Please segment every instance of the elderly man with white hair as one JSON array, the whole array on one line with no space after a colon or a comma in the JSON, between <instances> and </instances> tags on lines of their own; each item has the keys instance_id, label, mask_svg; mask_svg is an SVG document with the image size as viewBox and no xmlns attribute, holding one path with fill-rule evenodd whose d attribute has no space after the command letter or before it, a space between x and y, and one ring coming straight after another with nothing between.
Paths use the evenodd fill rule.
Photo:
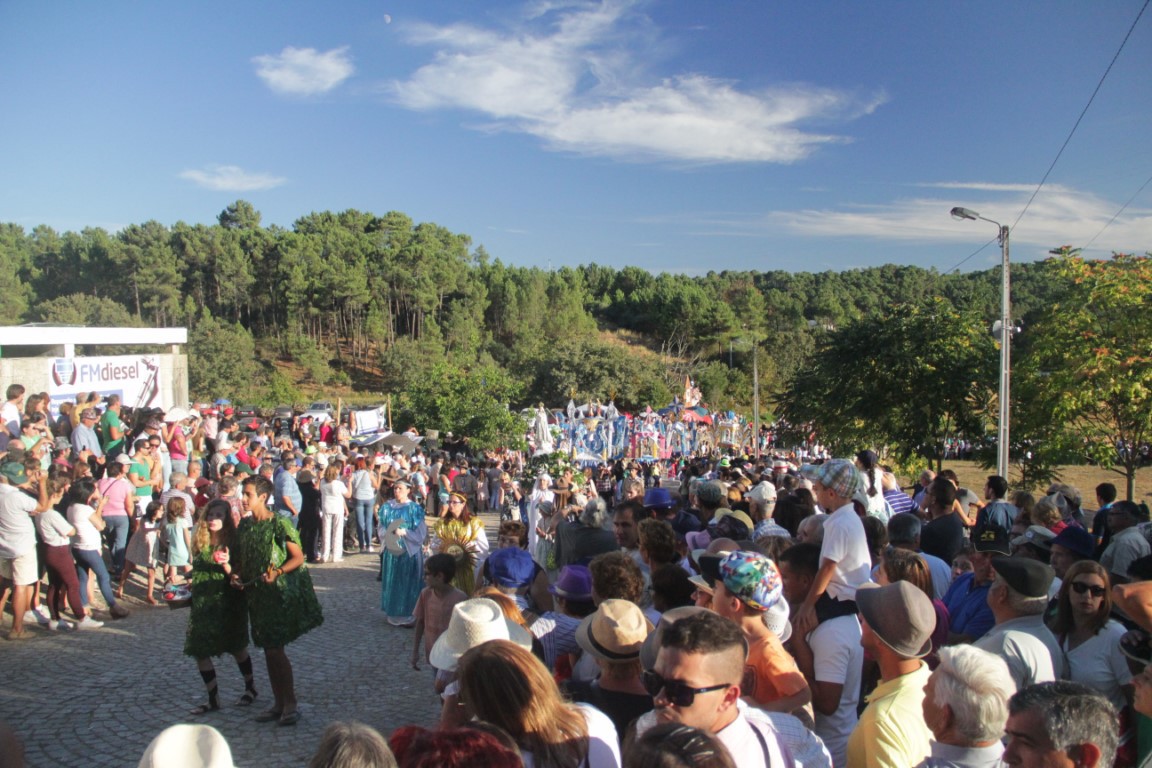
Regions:
<instances>
[{"instance_id":1,"label":"elderly man with white hair","mask_svg":"<svg viewBox=\"0 0 1152 768\"><path fill-rule=\"evenodd\" d=\"M1000 740L1008 715L1008 701L1017 690L1004 660L995 655L967 645L940 648L940 664L926 682L923 704L924 720L933 733L930 755L917 768L999 768L1004 747Z\"/></svg>"}]
</instances>

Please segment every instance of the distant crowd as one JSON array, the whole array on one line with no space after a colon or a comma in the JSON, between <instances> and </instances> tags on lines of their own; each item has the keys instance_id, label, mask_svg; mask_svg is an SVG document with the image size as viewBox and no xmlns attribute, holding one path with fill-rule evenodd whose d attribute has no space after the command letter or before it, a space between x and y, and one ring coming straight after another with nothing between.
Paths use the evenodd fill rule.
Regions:
<instances>
[{"instance_id":1,"label":"distant crowd","mask_svg":"<svg viewBox=\"0 0 1152 768\"><path fill-rule=\"evenodd\" d=\"M184 649L200 671L207 699L191 715L202 718L221 706L213 657L231 655L244 682L243 707L261 696L248 652L250 642L264 651L272 700L254 720L292 727L300 718L288 647L324 621L307 568L353 556L378 565L380 606L388 626L413 629L410 666L433 669L429 685L442 699L440 719L381 734L355 722L332 724L310 765L629 766L1152 766L1141 728L1152 711L1152 551L1147 508L1118 498L1115 487L1101 483L1088 506L1076 488L1054 484L1038 499L990 475L979 489L963 488L954 474L925 472L907 489L870 449L854 457L802 465L795 456L703 456L538 470L518 451L474 455L356 445L332 423L325 437L268 427L246 434L225 407L137 414L127 421L116 398L84 397L54 421L43 400L12 384L2 409L6 455L0 467L0 574L13 610L10 640L38 631L93 628L127 615L123 594L191 604ZM224 738L206 725L184 725L158 735L141 765L163 765L193 740L228 755Z\"/></svg>"}]
</instances>

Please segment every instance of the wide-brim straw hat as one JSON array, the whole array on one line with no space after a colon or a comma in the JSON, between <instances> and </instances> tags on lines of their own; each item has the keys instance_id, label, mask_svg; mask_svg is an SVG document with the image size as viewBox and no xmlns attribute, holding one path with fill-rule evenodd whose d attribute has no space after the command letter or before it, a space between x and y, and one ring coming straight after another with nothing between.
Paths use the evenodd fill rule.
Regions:
<instances>
[{"instance_id":1,"label":"wide-brim straw hat","mask_svg":"<svg viewBox=\"0 0 1152 768\"><path fill-rule=\"evenodd\" d=\"M211 726L200 724L176 724L165 729L151 741L138 764L138 768L234 768L234 762L229 745L221 733Z\"/></svg>"},{"instance_id":2,"label":"wide-brim straw hat","mask_svg":"<svg viewBox=\"0 0 1152 768\"><path fill-rule=\"evenodd\" d=\"M485 598L473 598L454 605L448 628L435 643L429 655L430 663L438 669L449 671L455 670L461 657L469 650L491 640L509 640L527 650L531 650L532 636L525 628L505 617L500 607L495 601Z\"/></svg>"}]
</instances>

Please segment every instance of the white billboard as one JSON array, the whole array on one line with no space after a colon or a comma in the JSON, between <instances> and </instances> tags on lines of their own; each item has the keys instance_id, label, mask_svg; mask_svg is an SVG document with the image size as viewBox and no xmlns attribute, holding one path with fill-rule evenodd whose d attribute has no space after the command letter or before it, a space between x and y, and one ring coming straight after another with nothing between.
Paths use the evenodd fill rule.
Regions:
<instances>
[{"instance_id":1,"label":"white billboard","mask_svg":"<svg viewBox=\"0 0 1152 768\"><path fill-rule=\"evenodd\" d=\"M50 385L48 390L52 412L57 413L62 402L75 400L77 393L97 392L106 398L113 394L119 395L123 405L130 408L168 408L173 404L161 402L160 360L158 355L125 355L120 356L57 358L48 361L50 368Z\"/></svg>"}]
</instances>

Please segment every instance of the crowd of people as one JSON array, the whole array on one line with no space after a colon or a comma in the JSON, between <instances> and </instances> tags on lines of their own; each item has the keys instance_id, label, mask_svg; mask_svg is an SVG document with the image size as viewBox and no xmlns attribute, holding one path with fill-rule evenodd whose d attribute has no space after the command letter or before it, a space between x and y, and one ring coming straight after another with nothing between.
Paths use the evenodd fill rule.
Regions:
<instances>
[{"instance_id":1,"label":"crowd of people","mask_svg":"<svg viewBox=\"0 0 1152 768\"><path fill-rule=\"evenodd\" d=\"M1152 561L1147 508L1121 499L1109 483L1097 487L1094 513L1070 485L1053 485L1039 500L992 475L979 492L961 487L955 474L925 472L907 489L870 449L850 459L798 465L794 457L711 456L540 471L513 450L474 456L356 447L330 428L328 441L269 428L243 434L226 409L173 410L124 419L116 397L83 396L58 417L14 384L1 411L7 443L0 469L0 576L14 612L9 639L25 638L31 630L96 629L94 581L109 619L123 618L126 587L155 602L156 574L162 574L160 599L191 603L184 650L200 671L207 699L191 713L201 717L220 707L214 657L231 655L244 682L243 707L260 697L248 644L263 649L272 699L255 720L291 726L300 718L288 645L324 621L307 566L358 556L379 558L380 606L391 632L412 629L411 667L434 669L429 688L442 700L439 721L397 729L386 738L357 722L332 724L311 765L630 766L1132 766L1149 764L1139 725L1152 711ZM154 764L189 737L228 747L208 726L177 726L148 747ZM481 513L500 519L491 543ZM138 567L148 570L146 585L128 578Z\"/></svg>"}]
</instances>

